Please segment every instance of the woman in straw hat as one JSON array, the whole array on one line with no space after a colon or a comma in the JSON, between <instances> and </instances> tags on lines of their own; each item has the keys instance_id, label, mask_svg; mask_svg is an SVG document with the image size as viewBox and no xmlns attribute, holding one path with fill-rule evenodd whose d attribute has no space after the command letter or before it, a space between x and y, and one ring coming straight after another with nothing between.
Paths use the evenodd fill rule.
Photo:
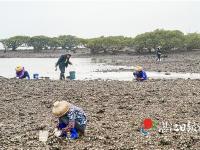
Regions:
<instances>
[{"instance_id":1,"label":"woman in straw hat","mask_svg":"<svg viewBox=\"0 0 200 150\"><path fill-rule=\"evenodd\" d=\"M57 127L55 131L55 135L59 137L64 137L72 139L77 139L80 135L84 135L85 130L87 121L86 116L84 112L81 108L75 106L65 101L56 101L53 106L52 112L54 116L56 116L58 119L58 123ZM68 134L69 133L71 134Z\"/></svg>"},{"instance_id":2,"label":"woman in straw hat","mask_svg":"<svg viewBox=\"0 0 200 150\"><path fill-rule=\"evenodd\" d=\"M147 76L146 73L141 66L137 66L135 69L135 72L133 74L136 80L138 81L142 81L147 80Z\"/></svg>"},{"instance_id":3,"label":"woman in straw hat","mask_svg":"<svg viewBox=\"0 0 200 150\"><path fill-rule=\"evenodd\" d=\"M15 68L16 72L16 77L20 79L26 79L24 78L30 79L29 73L24 69L25 68L20 65L19 65Z\"/></svg>"}]
</instances>

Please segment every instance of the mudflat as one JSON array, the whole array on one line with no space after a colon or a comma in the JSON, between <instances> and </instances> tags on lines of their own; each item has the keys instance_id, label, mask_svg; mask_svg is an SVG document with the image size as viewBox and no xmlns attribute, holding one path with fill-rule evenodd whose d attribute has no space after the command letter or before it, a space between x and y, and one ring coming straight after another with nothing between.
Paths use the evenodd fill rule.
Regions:
<instances>
[{"instance_id":1,"label":"mudflat","mask_svg":"<svg viewBox=\"0 0 200 150\"><path fill-rule=\"evenodd\" d=\"M40 80L21 80L0 78L0 83L0 122L0 149L5 150L17 149L42 150L48 148L52 150L77 149L163 149L167 150L172 149L199 149L200 145L200 139L198 125L200 126L200 80L150 80L143 82L107 81L101 81L97 80L91 81L62 81ZM83 108L87 115L88 121L86 135L75 141L61 140L51 136L47 140L46 145L39 141L39 130L48 130L51 135L56 124L56 118L51 114L52 104L58 100L65 100ZM144 118L150 118L157 123L156 127L148 130L149 136L144 136L140 131ZM178 130L179 128L174 129L174 124L181 125L188 124L190 121L193 129L187 126L185 130ZM168 128L164 129L163 122L168 122ZM194 128L194 121L196 124Z\"/></svg>"}]
</instances>

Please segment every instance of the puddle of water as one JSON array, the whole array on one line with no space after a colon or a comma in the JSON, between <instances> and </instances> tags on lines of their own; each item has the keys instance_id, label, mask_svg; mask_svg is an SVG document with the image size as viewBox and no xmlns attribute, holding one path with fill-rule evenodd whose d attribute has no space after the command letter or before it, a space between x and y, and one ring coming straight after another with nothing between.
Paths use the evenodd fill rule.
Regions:
<instances>
[{"instance_id":1,"label":"puddle of water","mask_svg":"<svg viewBox=\"0 0 200 150\"><path fill-rule=\"evenodd\" d=\"M133 73L129 70L133 67L123 66L114 66L108 65L102 60L98 61L93 58L72 58L71 60L73 64L73 65L68 67L66 71L66 77L69 73L69 71L76 71L76 79L79 80L88 80L99 79L108 80L106 79L114 80L118 80L129 81L133 80ZM57 72L55 70L55 64L57 60L57 58L0 58L0 67L1 69L0 76L3 76L9 78L15 77L15 67L19 64L23 65L27 71L29 71L30 74L32 79L34 73L38 73L40 77L50 77L50 79L59 79L59 68ZM180 78L185 79L191 78L189 79L200 79L200 74L194 73L171 73L168 75L165 74L165 72L147 72L147 74L149 78L158 79L176 79ZM122 70L127 70L126 72Z\"/></svg>"}]
</instances>

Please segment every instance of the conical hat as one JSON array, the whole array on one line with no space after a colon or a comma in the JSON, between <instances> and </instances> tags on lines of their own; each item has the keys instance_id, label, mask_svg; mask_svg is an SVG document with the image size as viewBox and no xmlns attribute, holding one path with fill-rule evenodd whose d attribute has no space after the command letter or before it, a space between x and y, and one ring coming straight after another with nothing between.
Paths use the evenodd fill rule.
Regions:
<instances>
[{"instance_id":1,"label":"conical hat","mask_svg":"<svg viewBox=\"0 0 200 150\"><path fill-rule=\"evenodd\" d=\"M140 66L138 66L134 69L137 71L142 71L144 69Z\"/></svg>"},{"instance_id":2,"label":"conical hat","mask_svg":"<svg viewBox=\"0 0 200 150\"><path fill-rule=\"evenodd\" d=\"M19 65L14 69L18 72L19 72L23 70L23 67L20 65Z\"/></svg>"},{"instance_id":3,"label":"conical hat","mask_svg":"<svg viewBox=\"0 0 200 150\"><path fill-rule=\"evenodd\" d=\"M55 117L60 117L67 113L69 111L70 107L70 103L69 103L65 101L57 101L53 104L53 108L52 111L53 115L57 116Z\"/></svg>"}]
</instances>

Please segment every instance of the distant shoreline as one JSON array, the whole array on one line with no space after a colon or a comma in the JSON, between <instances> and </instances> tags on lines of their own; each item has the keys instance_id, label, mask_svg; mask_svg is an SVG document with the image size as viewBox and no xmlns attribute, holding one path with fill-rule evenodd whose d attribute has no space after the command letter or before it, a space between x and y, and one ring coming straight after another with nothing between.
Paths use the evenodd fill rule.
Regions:
<instances>
[{"instance_id":1,"label":"distant shoreline","mask_svg":"<svg viewBox=\"0 0 200 150\"><path fill-rule=\"evenodd\" d=\"M72 54L72 57L79 58L84 57L82 58L95 57L117 57L122 56L126 57L126 56L130 57L135 56L153 56L156 54L154 53L150 53L138 54L134 52L131 53L123 52L115 54L107 54L101 53L103 54L97 54L93 55L91 54L89 49L77 49L76 52L69 51L63 50L43 50L39 52L35 52L32 50L18 50L14 51L8 50L10 51L5 52L1 48L0 53L0 58L57 58L61 55L68 53ZM169 53L163 53L163 56L168 55L185 55L199 53L200 51L200 50L194 50L190 51L172 51Z\"/></svg>"},{"instance_id":2,"label":"distant shoreline","mask_svg":"<svg viewBox=\"0 0 200 150\"><path fill-rule=\"evenodd\" d=\"M72 57L88 57L90 56L90 52L89 54L88 50L83 50L83 52L79 52L82 50L77 50L77 52L76 53L72 52L69 52L65 50L43 50L40 52L35 52L32 50L24 50L10 51L10 50L5 53L4 50L0 50L0 58L57 58L61 55L66 53L70 53L74 56Z\"/></svg>"},{"instance_id":3,"label":"distant shoreline","mask_svg":"<svg viewBox=\"0 0 200 150\"><path fill-rule=\"evenodd\" d=\"M134 54L130 55L126 54L112 55L101 54L97 55L92 55L89 53L85 52L79 53L81 52L73 53L72 54L72 58L91 58L95 61L100 63L104 63L109 65L126 66L134 66L139 65L143 66L144 69L149 71L164 72L172 72L193 73L200 73L200 60L199 58L200 54L200 50L196 50L196 51L174 53L168 54L164 53L161 62L157 62L156 60L156 56L154 53L150 54L142 55L138 55ZM39 53L34 53L34 52L29 50L29 51L24 50L22 51L7 51L9 52L5 53L2 51L0 51L0 59L3 58L58 58L63 54L68 53L64 50L60 50L52 51L52 52L49 50L43 51Z\"/></svg>"}]
</instances>

